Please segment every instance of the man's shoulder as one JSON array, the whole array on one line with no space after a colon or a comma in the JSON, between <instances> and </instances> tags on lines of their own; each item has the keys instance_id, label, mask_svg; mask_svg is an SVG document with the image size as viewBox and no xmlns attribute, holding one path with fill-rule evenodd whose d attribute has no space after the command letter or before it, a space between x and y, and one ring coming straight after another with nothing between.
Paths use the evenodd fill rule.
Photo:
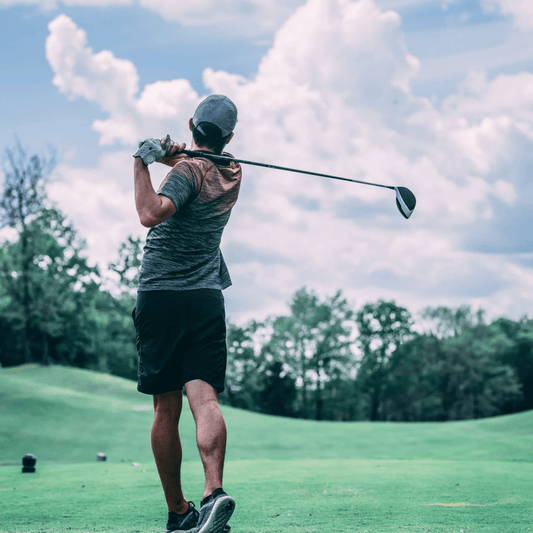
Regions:
<instances>
[{"instance_id":1,"label":"man's shoulder","mask_svg":"<svg viewBox=\"0 0 533 533\"><path fill-rule=\"evenodd\" d=\"M187 164L189 169L201 169L204 171L215 169L222 172L227 171L235 172L237 171L241 172L241 165L236 161L229 161L223 164L214 161L210 159L207 152L205 158L201 155L195 155L195 157L185 158L178 162L175 167L178 165ZM234 159L233 155L227 152L222 152L221 156L232 159Z\"/></svg>"},{"instance_id":2,"label":"man's shoulder","mask_svg":"<svg viewBox=\"0 0 533 533\"><path fill-rule=\"evenodd\" d=\"M172 171L173 171L179 174L190 174L196 171L198 167L194 164L194 159L189 158L185 158L180 160L173 166Z\"/></svg>"}]
</instances>

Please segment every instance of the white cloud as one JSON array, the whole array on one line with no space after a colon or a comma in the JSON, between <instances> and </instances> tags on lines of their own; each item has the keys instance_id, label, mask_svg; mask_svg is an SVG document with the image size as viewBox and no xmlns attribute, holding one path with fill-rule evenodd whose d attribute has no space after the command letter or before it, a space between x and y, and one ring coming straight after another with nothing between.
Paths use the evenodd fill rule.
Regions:
<instances>
[{"instance_id":1,"label":"white cloud","mask_svg":"<svg viewBox=\"0 0 533 533\"><path fill-rule=\"evenodd\" d=\"M62 5L67 6L80 6L95 7L124 6L132 5L134 0L0 0L0 6L27 5L35 5L47 10L56 8Z\"/></svg>"},{"instance_id":2,"label":"white cloud","mask_svg":"<svg viewBox=\"0 0 533 533\"><path fill-rule=\"evenodd\" d=\"M35 5L47 10L68 6L102 7L117 6L132 6L136 5L156 13L165 19L189 26L224 26L229 31L237 31L242 35L257 35L271 32L279 27L289 18L296 8L305 4L305 0L198 0L194 2L183 0L0 0L0 6ZM512 15L517 26L526 30L533 30L533 4L528 0L480 0L487 11L498 9L503 15ZM440 3L445 11L449 4L454 4L456 0L375 0L381 9L389 9L393 10L431 3ZM462 17L469 15L465 10Z\"/></svg>"},{"instance_id":3,"label":"white cloud","mask_svg":"<svg viewBox=\"0 0 533 533\"><path fill-rule=\"evenodd\" d=\"M471 74L455 96L448 98L440 109L411 93L410 85L418 71L418 61L407 51L398 15L379 10L372 0L310 0L295 12L277 33L253 80L208 68L204 73L204 84L209 92L227 94L239 107L239 123L230 150L244 158L393 185L405 185L414 191L419 202L412 218L406 223L395 210L393 191L247 167L241 195L223 242L235 284L230 299L242 308L242 316L256 316L287 301L293 291L305 284L326 295L340 289L359 303L379 297L393 298L407 307L475 303L502 313L510 306L507 294L514 294L513 312L526 311L533 296L532 270L517 264L499 249L490 256L477 249L476 232L489 236L511 209L519 221L525 239L531 228L530 216L521 210L533 200L533 190L527 186L527 164L533 138L532 73L488 79L482 74ZM85 33L64 15L51 22L46 54L55 73L54 82L66 95L83 97L99 104L109 117L94 123L104 145L116 142L131 146L141 138L168 133L181 142L190 139L187 122L201 98L184 79L160 81L139 89L136 67L107 51L94 53L88 46ZM78 215L102 257L116 247L117 236L102 244L104 225L90 229L90 212L98 213L101 220L110 220L121 240L137 226L131 193L115 190L112 201L104 184L132 171L124 155L124 168L103 160L97 170L70 169L62 174L78 176L70 186L78 199L71 207L73 217ZM68 196L69 186L56 184L56 197ZM508 242L518 242L520 235L509 235Z\"/></svg>"},{"instance_id":4,"label":"white cloud","mask_svg":"<svg viewBox=\"0 0 533 533\"><path fill-rule=\"evenodd\" d=\"M376 4L383 9L394 9L392 10L413 6L430 3L436 3L438 2L444 5L444 2L441 0L376 0Z\"/></svg>"},{"instance_id":5,"label":"white cloud","mask_svg":"<svg viewBox=\"0 0 533 533\"><path fill-rule=\"evenodd\" d=\"M156 135L164 135L165 131L175 133L176 124L185 124L191 110L199 101L199 97L187 80L162 81L146 86L138 97L138 76L136 68L132 62L116 58L110 51L93 52L87 45L86 35L68 16L60 15L49 24L50 34L46 43L46 52L47 58L55 74L53 81L60 91L72 97L82 97L90 101L97 102L103 110L109 113L110 119L94 121L93 128L101 134L100 142L104 145L112 144L117 141L133 146L138 140ZM176 132L183 135L183 127Z\"/></svg>"},{"instance_id":6,"label":"white cloud","mask_svg":"<svg viewBox=\"0 0 533 533\"><path fill-rule=\"evenodd\" d=\"M47 59L56 74L52 82L64 93L69 93L72 97L81 96L90 101L98 102L105 111L110 111L118 107L122 107L131 103L138 88L138 77L135 67L131 62L115 58L111 52L105 50L94 55L91 48L87 47L87 41L85 32L77 27L70 18L64 15L60 15L49 24L50 35L46 43L46 51Z\"/></svg>"},{"instance_id":7,"label":"white cloud","mask_svg":"<svg viewBox=\"0 0 533 533\"><path fill-rule=\"evenodd\" d=\"M269 34L280 26L298 6L304 4L305 0L197 0L193 2L186 0L0 0L0 6L33 5L38 6L45 10L55 9L64 6L104 7L117 6L138 6L156 13L166 20L174 21L186 26L217 26L224 27L227 32L237 32L241 35L256 35Z\"/></svg>"},{"instance_id":8,"label":"white cloud","mask_svg":"<svg viewBox=\"0 0 533 533\"><path fill-rule=\"evenodd\" d=\"M529 0L482 0L482 4L488 9L498 8L502 14L512 15L517 26L525 30L533 30L533 3Z\"/></svg>"},{"instance_id":9,"label":"white cloud","mask_svg":"<svg viewBox=\"0 0 533 533\"><path fill-rule=\"evenodd\" d=\"M53 180L47 187L49 197L74 223L81 236L86 239L91 258L105 268L108 262L116 259L119 247L127 235L146 236L146 231L139 223L135 208L132 189L133 177L133 159L130 151L108 153L103 156L96 168L80 168L72 160L58 165L54 172Z\"/></svg>"},{"instance_id":10,"label":"white cloud","mask_svg":"<svg viewBox=\"0 0 533 533\"><path fill-rule=\"evenodd\" d=\"M490 114L494 116L508 115L513 121L520 121L533 122L533 72L523 72L513 75L500 75L489 82L484 74L472 72L461 86L458 94L450 97L445 101L444 106L446 113L456 116L463 116L469 119L478 120Z\"/></svg>"},{"instance_id":11,"label":"white cloud","mask_svg":"<svg viewBox=\"0 0 533 533\"><path fill-rule=\"evenodd\" d=\"M139 0L140 5L159 14L166 19L176 21L185 25L200 26L207 26L216 24L226 26L227 31L235 31L246 35L262 33L278 27L293 12L295 8L304 3L304 0L197 0L193 2L181 0Z\"/></svg>"}]
</instances>

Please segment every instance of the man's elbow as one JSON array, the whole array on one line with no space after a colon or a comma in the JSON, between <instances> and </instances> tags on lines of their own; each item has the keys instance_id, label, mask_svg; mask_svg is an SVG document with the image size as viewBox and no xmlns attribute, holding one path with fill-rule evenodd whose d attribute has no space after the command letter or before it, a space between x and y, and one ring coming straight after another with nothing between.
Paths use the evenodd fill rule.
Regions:
<instances>
[{"instance_id":1,"label":"man's elbow","mask_svg":"<svg viewBox=\"0 0 533 533\"><path fill-rule=\"evenodd\" d=\"M139 213L139 218L141 225L147 228L152 228L162 222L161 221L151 213Z\"/></svg>"},{"instance_id":2,"label":"man's elbow","mask_svg":"<svg viewBox=\"0 0 533 533\"><path fill-rule=\"evenodd\" d=\"M169 201L163 202L157 206L138 206L137 210L140 222L144 227L151 228L163 222L175 213L176 210L173 203Z\"/></svg>"}]
</instances>

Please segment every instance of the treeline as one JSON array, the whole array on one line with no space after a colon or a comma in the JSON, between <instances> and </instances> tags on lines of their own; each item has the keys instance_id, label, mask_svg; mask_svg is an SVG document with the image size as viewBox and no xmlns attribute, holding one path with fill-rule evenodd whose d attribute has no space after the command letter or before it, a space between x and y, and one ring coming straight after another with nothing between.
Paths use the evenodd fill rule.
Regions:
<instances>
[{"instance_id":1,"label":"treeline","mask_svg":"<svg viewBox=\"0 0 533 533\"><path fill-rule=\"evenodd\" d=\"M229 359L227 385L224 401L233 406L276 415L327 420L438 421L479 418L533 409L533 320L525 318L516 322L503 317L487 324L482 311L474 312L467 306L454 309L442 307L424 309L416 324L408 310L391 301L368 303L354 312L340 293L322 300L312 291L303 288L295 294L290 304L290 314L271 318L261 323L253 321L242 327L230 325L228 335Z\"/></svg>"},{"instance_id":2,"label":"treeline","mask_svg":"<svg viewBox=\"0 0 533 533\"><path fill-rule=\"evenodd\" d=\"M53 363L97 370L135 379L137 370L135 338L131 317L134 301L131 290L140 260L141 249L139 240L130 239L122 245L116 264L109 266L116 274L115 282L104 278L98 268L90 265L84 253L85 244L63 214L47 200L45 185L55 163L54 156L45 157L36 155L29 157L18 142L13 149L6 149L2 166L4 181L0 199L0 228L11 230L1 243L0 256L0 366L11 366L30 363L49 364Z\"/></svg>"},{"instance_id":3,"label":"treeline","mask_svg":"<svg viewBox=\"0 0 533 533\"><path fill-rule=\"evenodd\" d=\"M516 321L503 318L487 323L481 311L473 312L469 307L425 309L415 320L408 310L391 301L378 301L354 310L340 292L324 299L304 287L294 294L287 314L238 326L228 322L228 364L226 390L220 400L235 407L277 415L324 420L436 421L477 418L533 409L533 320L526 318ZM140 239L128 238L118 252L116 262L108 266L115 276L111 281L87 261L84 241L46 196L45 182L54 165L54 157L28 156L20 145L6 150L3 166L4 180L0 204L0 226L11 231L3 240L0 253L0 366L12 366L29 363L70 365L137 379L137 360L135 334L131 317L142 251Z\"/></svg>"}]
</instances>

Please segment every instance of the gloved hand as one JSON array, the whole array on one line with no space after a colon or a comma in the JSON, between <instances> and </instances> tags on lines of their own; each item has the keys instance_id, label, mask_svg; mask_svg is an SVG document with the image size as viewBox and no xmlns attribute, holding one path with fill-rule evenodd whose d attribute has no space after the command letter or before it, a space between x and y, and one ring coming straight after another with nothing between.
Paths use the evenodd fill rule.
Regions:
<instances>
[{"instance_id":1,"label":"gloved hand","mask_svg":"<svg viewBox=\"0 0 533 533\"><path fill-rule=\"evenodd\" d=\"M146 166L167 155L167 150L170 145L170 135L167 135L165 141L164 147L161 146L161 139L149 138L139 143L139 148L133 157L140 157Z\"/></svg>"}]
</instances>

